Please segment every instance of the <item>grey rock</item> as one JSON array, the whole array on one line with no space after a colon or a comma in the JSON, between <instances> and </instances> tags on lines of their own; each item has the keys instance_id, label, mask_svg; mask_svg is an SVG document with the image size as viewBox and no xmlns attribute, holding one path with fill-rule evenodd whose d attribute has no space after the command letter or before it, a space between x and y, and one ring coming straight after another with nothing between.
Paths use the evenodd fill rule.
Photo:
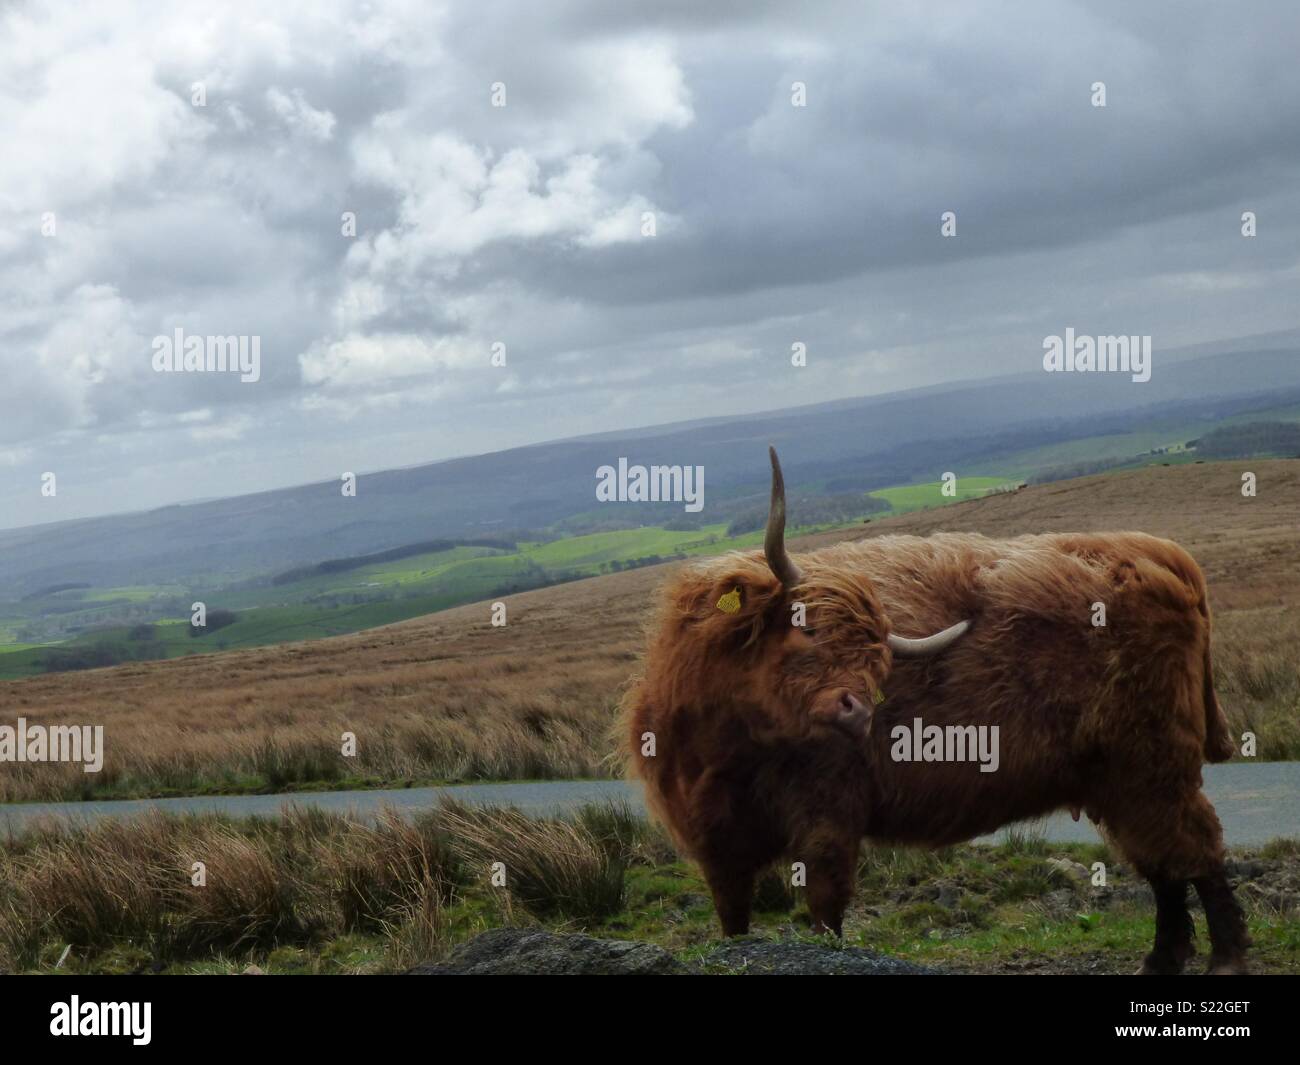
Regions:
<instances>
[{"instance_id":1,"label":"grey rock","mask_svg":"<svg viewBox=\"0 0 1300 1065\"><path fill-rule=\"evenodd\" d=\"M723 970L754 975L919 975L934 974L938 971L860 948L827 946L807 942L748 939L734 939L718 944L700 958L699 963L706 971Z\"/></svg>"},{"instance_id":2,"label":"grey rock","mask_svg":"<svg viewBox=\"0 0 1300 1065\"><path fill-rule=\"evenodd\" d=\"M644 942L605 940L579 934L559 934L533 928L504 928L487 931L458 947L446 961L419 965L407 972L411 975L664 975L723 972L762 975L925 975L940 971L857 948L786 939L778 940L738 939L721 942L705 953L693 966L686 966L660 947Z\"/></svg>"},{"instance_id":3,"label":"grey rock","mask_svg":"<svg viewBox=\"0 0 1300 1065\"><path fill-rule=\"evenodd\" d=\"M1083 883L1088 883L1091 879L1091 871L1082 864L1066 858L1053 858L1047 858L1047 864L1059 873L1070 879Z\"/></svg>"},{"instance_id":4,"label":"grey rock","mask_svg":"<svg viewBox=\"0 0 1300 1065\"><path fill-rule=\"evenodd\" d=\"M1074 894L1070 890L1062 888L1050 892L1038 899L1038 904L1044 913L1057 919L1061 919L1069 916L1078 908Z\"/></svg>"},{"instance_id":5,"label":"grey rock","mask_svg":"<svg viewBox=\"0 0 1300 1065\"><path fill-rule=\"evenodd\" d=\"M917 900L933 902L943 907L950 909L954 908L960 900L961 893L958 888L951 884L944 882L920 886L912 893L912 897Z\"/></svg>"},{"instance_id":6,"label":"grey rock","mask_svg":"<svg viewBox=\"0 0 1300 1065\"><path fill-rule=\"evenodd\" d=\"M666 951L655 945L632 941L604 940L578 934L562 935L531 928L501 928L487 931L458 947L446 961L415 966L408 974L419 975L664 975L687 972L686 968Z\"/></svg>"}]
</instances>

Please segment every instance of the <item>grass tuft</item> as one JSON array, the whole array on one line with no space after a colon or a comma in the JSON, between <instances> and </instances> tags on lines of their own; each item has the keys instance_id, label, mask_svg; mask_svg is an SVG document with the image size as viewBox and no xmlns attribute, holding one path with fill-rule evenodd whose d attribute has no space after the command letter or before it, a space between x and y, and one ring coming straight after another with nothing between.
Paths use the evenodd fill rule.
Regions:
<instances>
[{"instance_id":1,"label":"grass tuft","mask_svg":"<svg viewBox=\"0 0 1300 1065\"><path fill-rule=\"evenodd\" d=\"M618 912L623 905L625 860L617 841L603 843L581 820L534 819L513 808L479 808L447 802L439 808L439 818L452 835L456 847L481 878L503 888L529 912L538 917L558 916L596 920ZM598 823L607 823L603 814L594 816ZM494 878L504 879L504 884L494 883Z\"/></svg>"}]
</instances>

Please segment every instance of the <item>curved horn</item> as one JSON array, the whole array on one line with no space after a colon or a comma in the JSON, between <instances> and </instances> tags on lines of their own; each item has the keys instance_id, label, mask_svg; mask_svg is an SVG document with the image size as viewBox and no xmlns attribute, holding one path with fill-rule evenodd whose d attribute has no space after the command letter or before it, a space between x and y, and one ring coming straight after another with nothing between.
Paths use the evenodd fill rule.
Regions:
<instances>
[{"instance_id":1,"label":"curved horn","mask_svg":"<svg viewBox=\"0 0 1300 1065\"><path fill-rule=\"evenodd\" d=\"M907 638L890 633L887 638L888 644L896 654L905 657L916 657L932 655L941 652L962 636L970 627L971 622L963 620L939 632L924 638Z\"/></svg>"},{"instance_id":2,"label":"curved horn","mask_svg":"<svg viewBox=\"0 0 1300 1065\"><path fill-rule=\"evenodd\" d=\"M773 573L785 588L791 588L801 580L801 574L787 553L784 541L786 514L785 487L781 467L774 447L769 446L769 452L772 469L772 483L769 515L764 544L765 557Z\"/></svg>"}]
</instances>

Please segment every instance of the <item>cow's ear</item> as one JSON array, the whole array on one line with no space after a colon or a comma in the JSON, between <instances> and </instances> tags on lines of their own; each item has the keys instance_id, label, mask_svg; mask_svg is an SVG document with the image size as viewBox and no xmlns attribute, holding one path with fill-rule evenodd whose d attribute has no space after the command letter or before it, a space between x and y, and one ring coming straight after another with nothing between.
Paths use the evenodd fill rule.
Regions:
<instances>
[{"instance_id":1,"label":"cow's ear","mask_svg":"<svg viewBox=\"0 0 1300 1065\"><path fill-rule=\"evenodd\" d=\"M727 573L714 581L708 596L711 608L721 614L747 618L766 614L780 594L780 585L770 573L756 569L746 569Z\"/></svg>"},{"instance_id":2,"label":"cow's ear","mask_svg":"<svg viewBox=\"0 0 1300 1065\"><path fill-rule=\"evenodd\" d=\"M745 644L754 642L775 619L781 596L780 585L764 566L738 566L715 575L696 589L687 610L695 622L705 628L711 637L730 640L734 638Z\"/></svg>"},{"instance_id":3,"label":"cow's ear","mask_svg":"<svg viewBox=\"0 0 1300 1065\"><path fill-rule=\"evenodd\" d=\"M753 623L771 613L781 594L780 585L760 557L733 555L710 563L684 570L674 583L669 594L675 613L697 625L717 623L720 630Z\"/></svg>"}]
</instances>

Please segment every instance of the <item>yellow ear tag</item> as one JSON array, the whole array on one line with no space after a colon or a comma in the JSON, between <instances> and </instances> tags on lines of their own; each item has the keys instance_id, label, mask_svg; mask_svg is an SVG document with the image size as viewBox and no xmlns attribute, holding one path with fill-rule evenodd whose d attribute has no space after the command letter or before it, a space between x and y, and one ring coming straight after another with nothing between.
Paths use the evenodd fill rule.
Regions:
<instances>
[{"instance_id":1,"label":"yellow ear tag","mask_svg":"<svg viewBox=\"0 0 1300 1065\"><path fill-rule=\"evenodd\" d=\"M886 697L882 690L877 689L874 696L874 701L875 705L879 705L883 703Z\"/></svg>"},{"instance_id":2,"label":"yellow ear tag","mask_svg":"<svg viewBox=\"0 0 1300 1065\"><path fill-rule=\"evenodd\" d=\"M720 597L716 605L719 610L728 614L735 614L741 609L741 598L739 586Z\"/></svg>"}]
</instances>

